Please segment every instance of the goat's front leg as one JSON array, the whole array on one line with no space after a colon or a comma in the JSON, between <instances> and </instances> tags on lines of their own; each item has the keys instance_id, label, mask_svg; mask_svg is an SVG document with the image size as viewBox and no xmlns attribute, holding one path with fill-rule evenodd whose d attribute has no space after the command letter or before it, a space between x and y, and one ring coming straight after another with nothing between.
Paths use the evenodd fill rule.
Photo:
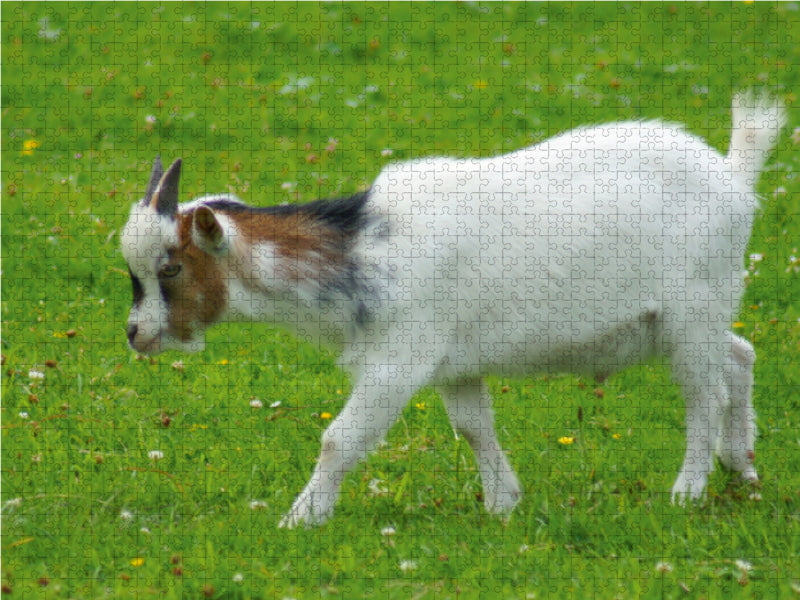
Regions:
<instances>
[{"instance_id":1,"label":"goat's front leg","mask_svg":"<svg viewBox=\"0 0 800 600\"><path fill-rule=\"evenodd\" d=\"M319 525L330 517L339 494L339 488L344 478L388 432L419 385L415 385L412 369L396 365L367 365L352 394L345 406L323 434L321 452L312 476L302 493L297 497L290 510L280 522L279 527L292 528L302 523L309 525Z\"/></svg>"}]
</instances>

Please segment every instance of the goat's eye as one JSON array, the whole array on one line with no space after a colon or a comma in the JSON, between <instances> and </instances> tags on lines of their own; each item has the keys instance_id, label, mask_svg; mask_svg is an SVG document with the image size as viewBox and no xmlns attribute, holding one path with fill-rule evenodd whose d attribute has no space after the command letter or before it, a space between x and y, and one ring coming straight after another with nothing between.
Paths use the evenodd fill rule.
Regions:
<instances>
[{"instance_id":1,"label":"goat's eye","mask_svg":"<svg viewBox=\"0 0 800 600\"><path fill-rule=\"evenodd\" d=\"M169 278L176 276L180 272L182 268L180 264L168 264L161 267L158 273L159 277Z\"/></svg>"}]
</instances>

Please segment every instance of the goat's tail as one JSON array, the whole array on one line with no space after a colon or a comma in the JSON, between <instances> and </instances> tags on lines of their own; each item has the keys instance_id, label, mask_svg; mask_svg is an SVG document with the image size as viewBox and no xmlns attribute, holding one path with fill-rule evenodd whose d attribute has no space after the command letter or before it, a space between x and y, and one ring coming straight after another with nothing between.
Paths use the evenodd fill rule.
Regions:
<instances>
[{"instance_id":1,"label":"goat's tail","mask_svg":"<svg viewBox=\"0 0 800 600\"><path fill-rule=\"evenodd\" d=\"M786 123L785 109L779 101L765 93L756 96L751 90L735 95L732 104L732 118L733 126L729 151L727 157L734 172L742 174L754 185L777 141L780 131Z\"/></svg>"}]
</instances>

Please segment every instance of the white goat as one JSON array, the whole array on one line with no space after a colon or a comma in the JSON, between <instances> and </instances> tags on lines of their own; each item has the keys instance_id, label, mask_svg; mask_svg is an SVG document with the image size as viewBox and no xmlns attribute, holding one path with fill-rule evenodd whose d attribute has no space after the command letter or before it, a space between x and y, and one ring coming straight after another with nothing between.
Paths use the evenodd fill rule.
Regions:
<instances>
[{"instance_id":1,"label":"white goat","mask_svg":"<svg viewBox=\"0 0 800 600\"><path fill-rule=\"evenodd\" d=\"M754 412L751 401L755 352L748 342L727 330L741 300L743 260L757 203L754 185L784 121L783 110L776 102L746 94L734 100L732 141L726 157L677 126L658 122L627 122L575 129L527 149L490 159L430 158L386 166L369 190L349 198L299 205L252 209L230 195L206 196L178 206L179 159L165 172L157 158L144 199L134 207L120 240L133 282L133 304L127 328L131 347L149 355L170 348L199 350L206 327L223 319L278 321L313 340L341 345L343 366L352 373L352 397L323 434L321 454L310 480L280 524L287 527L321 523L331 515L343 478L388 431L414 393L431 383L440 391L453 426L473 448L481 475L487 511L508 514L521 498L521 487L496 437L484 375L563 371L606 375L655 355L668 356L686 400L687 450L672 492L673 501L701 498L713 463L714 446L723 465L754 481Z\"/></svg>"}]
</instances>

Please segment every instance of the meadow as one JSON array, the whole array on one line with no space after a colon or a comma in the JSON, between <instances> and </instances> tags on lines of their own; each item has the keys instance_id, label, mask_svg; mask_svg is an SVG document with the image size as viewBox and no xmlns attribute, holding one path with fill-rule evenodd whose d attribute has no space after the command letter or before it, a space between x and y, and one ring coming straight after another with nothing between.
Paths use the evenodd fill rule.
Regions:
<instances>
[{"instance_id":1,"label":"meadow","mask_svg":"<svg viewBox=\"0 0 800 600\"><path fill-rule=\"evenodd\" d=\"M644 4L426 3L2 3L2 596L10 598L394 598L413 599L646 598L800 598L800 179L800 9L797 3ZM437 395L428 389L415 396L384 445L346 481L333 521L318 529L279 530L276 525L306 481L318 453L320 433L345 402L351 383L336 366L334 351L305 344L266 323L227 324L212 331L203 353L142 358L128 349L124 333L132 288L117 238L133 203L142 197L153 158L183 158L182 198L228 190L256 206L306 201L364 190L387 162L433 155L488 156L521 148L578 125L636 118L678 121L723 152L728 146L732 93L764 86L786 103L790 119L758 188L763 200L743 264L748 288L734 330L756 346L759 486L745 486L718 467L704 502L688 508L670 505L669 492L684 455L683 399L659 360L598 382L569 376L491 379L500 436L523 485L526 497L506 523L483 510L478 474L465 440L455 439Z\"/></svg>"}]
</instances>

